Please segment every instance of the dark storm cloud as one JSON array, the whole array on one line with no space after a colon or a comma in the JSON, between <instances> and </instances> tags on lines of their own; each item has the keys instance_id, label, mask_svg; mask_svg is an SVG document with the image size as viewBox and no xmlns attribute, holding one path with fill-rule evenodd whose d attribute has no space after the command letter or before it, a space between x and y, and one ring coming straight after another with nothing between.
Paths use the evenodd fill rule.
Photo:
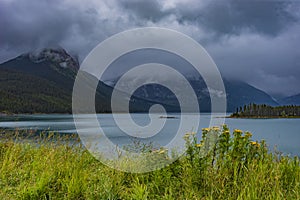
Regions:
<instances>
[{"instance_id":1,"label":"dark storm cloud","mask_svg":"<svg viewBox=\"0 0 300 200\"><path fill-rule=\"evenodd\" d=\"M216 43L208 46L207 49L211 54L224 75L228 77L244 80L270 93L274 94L279 93L287 95L298 93L300 93L299 87L300 85L300 51L297 50L300 43L300 38L298 33L300 33L300 25L291 27L281 34L275 37L269 37L262 35L247 32L240 35L234 36L231 37L222 41L222 45Z\"/></svg>"},{"instance_id":2,"label":"dark storm cloud","mask_svg":"<svg viewBox=\"0 0 300 200\"><path fill-rule=\"evenodd\" d=\"M0 23L1 27L5 27L5 31L1 31L1 37L0 41L2 45L10 47L23 46L32 45L33 47L38 46L41 44L47 45L62 40L67 36L69 30L73 23L71 23L72 20L67 10L60 9L60 5L59 1L50 4L45 1L37 1L25 2L27 1L14 1L7 3L1 2L0 8L1 18ZM61 31L66 30L68 31Z\"/></svg>"},{"instance_id":3,"label":"dark storm cloud","mask_svg":"<svg viewBox=\"0 0 300 200\"><path fill-rule=\"evenodd\" d=\"M163 11L161 6L158 1L140 0L130 0L132 1L124 0L120 0L120 6L129 11L134 15L132 16L136 16L141 19L148 20L155 22L160 20L165 16L169 15L171 13L168 11Z\"/></svg>"},{"instance_id":4,"label":"dark storm cloud","mask_svg":"<svg viewBox=\"0 0 300 200\"><path fill-rule=\"evenodd\" d=\"M200 23L204 24L213 31L217 31L222 34L238 34L244 29L249 29L252 31L264 34L271 35L276 35L287 27L288 27L290 23L297 21L292 15L285 10L288 3L284 2L276 1L271 3L268 1L231 1L231 3L218 3L214 6L209 5L204 12L203 17L200 17Z\"/></svg>"},{"instance_id":5,"label":"dark storm cloud","mask_svg":"<svg viewBox=\"0 0 300 200\"><path fill-rule=\"evenodd\" d=\"M148 26L157 26L175 29L192 37L201 43L206 48L217 64L222 73L226 76L246 81L271 93L280 93L288 95L300 92L300 55L298 49L300 45L300 1L240 1L182 0L167 0L163 1L153 0L91 0L87 1L73 0L29 0L25 1L13 0L0 0L0 62L11 58L21 53L49 46L61 46L74 53L79 54L81 61L95 45L111 35L130 28Z\"/></svg>"},{"instance_id":6,"label":"dark storm cloud","mask_svg":"<svg viewBox=\"0 0 300 200\"><path fill-rule=\"evenodd\" d=\"M88 6L83 5L78 6L67 1L53 0L55 1L41 0L17 1L18 0L9 1L5 0L0 2L0 27L2 27L2 31L0 33L0 39L1 53L0 57L1 61L5 60L8 55L17 53L17 54L39 48L57 46L62 46L79 54L85 54L94 46L112 33L115 25L110 25L108 19L98 19L101 17L96 9L92 5Z\"/></svg>"},{"instance_id":7,"label":"dark storm cloud","mask_svg":"<svg viewBox=\"0 0 300 200\"><path fill-rule=\"evenodd\" d=\"M151 1L145 0L122 0L120 5L125 9L133 13L141 19L154 21L155 22L161 20L166 16L170 14L175 14L179 23L188 23L197 24L204 27L213 32L220 34L237 34L245 28L250 29L256 32L272 35L275 35L287 27L290 23L298 21L296 20L298 19L286 10L288 6L292 4L291 2L281 1L263 1L259 0L245 1L240 0L222 1L199 1L187 2L183 1L178 3L178 6L169 8L164 8L163 4L156 0Z\"/></svg>"},{"instance_id":8,"label":"dark storm cloud","mask_svg":"<svg viewBox=\"0 0 300 200\"><path fill-rule=\"evenodd\" d=\"M291 1L194 1L181 2L179 0L176 5L166 6L160 1L127 1L121 4L124 9L141 20L149 21L162 26L170 26L191 35L194 38L201 42L209 52L224 75L231 78L240 79L248 82L272 94L279 94L290 95L296 93L300 93L300 51L297 50L300 44L299 11L300 11L299 2ZM174 15L172 19L177 21L177 25L173 26L167 23L170 15ZM190 27L199 27L202 32L199 31L199 36Z\"/></svg>"}]
</instances>

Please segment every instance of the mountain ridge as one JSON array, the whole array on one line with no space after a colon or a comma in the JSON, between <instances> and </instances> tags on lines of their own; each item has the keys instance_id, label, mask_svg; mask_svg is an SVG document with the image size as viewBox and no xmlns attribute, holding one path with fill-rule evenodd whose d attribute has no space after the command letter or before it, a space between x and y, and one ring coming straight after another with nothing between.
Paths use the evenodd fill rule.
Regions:
<instances>
[{"instance_id":1,"label":"mountain ridge","mask_svg":"<svg viewBox=\"0 0 300 200\"><path fill-rule=\"evenodd\" d=\"M58 49L43 49L39 51L27 53L21 55L15 58L0 64L1 82L0 92L2 99L0 112L7 111L23 113L21 112L27 112L31 113L43 111L42 105L48 108L43 112L48 113L57 112L72 113L72 93L74 81L79 67L78 59L71 56L63 49ZM136 90L132 96L121 91L121 100L130 98L130 110L134 112L147 112L152 105L157 104L161 104L170 112L181 112L178 102L170 92L160 86L153 86L146 85ZM236 81L224 79L224 84L226 89L227 103L227 111L234 112L236 108L250 103L277 105L279 104L267 93L241 81ZM105 82L99 81L95 96L95 108L97 112L111 112L111 96L114 89L113 85L106 84ZM208 91L204 81L198 77L189 80L194 90L197 94L200 110L206 112L210 112L210 99ZM29 107L30 109L25 108L23 109L19 106L15 106L15 110L11 105L19 105L19 99L23 99L25 107ZM87 81L98 81L97 78L90 75L86 75ZM15 87L12 89L13 84L17 85L19 89ZM41 91L41 87L44 87L46 91ZM61 102L56 105L53 101ZM124 108L120 108L120 112L124 111ZM59 98L54 100L52 97ZM44 96L41 100L42 93ZM110 84L114 83L111 80ZM171 83L176 85L176 82ZM32 100L32 105L29 104Z\"/></svg>"},{"instance_id":2,"label":"mountain ridge","mask_svg":"<svg viewBox=\"0 0 300 200\"><path fill-rule=\"evenodd\" d=\"M250 85L244 82L235 80L234 81L225 79L223 79L224 84L226 93L227 101L227 111L234 112L238 107L252 103L261 104L266 104L275 106L280 104L276 101L269 95L265 92ZM144 85L136 90L133 94L138 97L146 99L155 100L159 102L166 102L171 105L179 106L176 96L168 89L163 86L160 86L156 84L147 84L149 85ZM217 91L212 88L209 90L214 92L209 95L209 91L203 79L199 76L200 77L193 77L188 80L195 92L197 96L198 101L200 105L200 110L204 112L210 112L211 103L210 100L210 95L222 95L223 91ZM184 92L180 92L181 88L181 83L176 81L169 77L169 85L171 84L177 86L178 89L177 94L181 94L184 95ZM142 81L131 79L121 86L126 90L126 86L131 87L127 84L134 84L134 82L140 82ZM118 79L114 80L107 80L107 83L114 87ZM160 81L161 84L168 82L168 80Z\"/></svg>"},{"instance_id":3,"label":"mountain ridge","mask_svg":"<svg viewBox=\"0 0 300 200\"><path fill-rule=\"evenodd\" d=\"M297 94L283 98L278 101L282 104L280 105L298 105L299 107L300 103L300 93L298 94Z\"/></svg>"},{"instance_id":4,"label":"mountain ridge","mask_svg":"<svg viewBox=\"0 0 300 200\"><path fill-rule=\"evenodd\" d=\"M0 64L0 72L2 76L0 77L1 87L0 93L2 98L0 102L2 105L0 108L0 112L13 113L72 113L72 92L74 83L79 65L77 61L76 61L62 49L45 49L37 54L25 53L15 58ZM92 75L86 73L83 85L86 90L90 90L92 88L88 85L97 85L95 96L95 111L104 113L111 112L111 96L114 89L96 78ZM147 101L143 99L129 96L130 100L130 110L133 112L147 112L152 105L158 103L154 101ZM36 98L36 95L42 95L44 94L39 86L46 88L57 88L55 89L51 89L51 94L47 93L42 100L40 98ZM129 98L127 94L121 92L121 99ZM170 105L163 104L169 111L174 110ZM15 106L20 104L20 98L24 102L23 106ZM125 112L124 108L120 108L117 112ZM56 97L57 96L63 98L53 100L52 96ZM61 63L66 63L66 66L62 66ZM54 105L53 101L60 102ZM62 54L61 58L57 54ZM43 106L47 108L43 110ZM63 59L67 59L67 62ZM13 85L11 82L13 79Z\"/></svg>"}]
</instances>

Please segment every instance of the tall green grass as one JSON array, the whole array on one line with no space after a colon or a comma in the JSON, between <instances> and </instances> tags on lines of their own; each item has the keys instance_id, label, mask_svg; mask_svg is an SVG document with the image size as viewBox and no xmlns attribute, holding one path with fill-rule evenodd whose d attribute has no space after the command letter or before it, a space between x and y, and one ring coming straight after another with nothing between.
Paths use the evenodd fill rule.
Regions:
<instances>
[{"instance_id":1,"label":"tall green grass","mask_svg":"<svg viewBox=\"0 0 300 200\"><path fill-rule=\"evenodd\" d=\"M11 135L6 131L1 135L0 150L0 199L300 199L300 164L299 159L280 155L269 152L264 141L258 142L251 139L251 133L234 130L231 134L228 128L226 126L220 128L203 129L202 138L199 142L195 133L189 133L185 136L187 148L186 154L172 164L162 169L144 174L136 174L121 172L107 167L93 157L78 143L74 143L74 137L69 143L67 137L58 137L51 135L41 137L38 143L28 139L24 142L20 142L18 132Z\"/></svg>"}]
</instances>

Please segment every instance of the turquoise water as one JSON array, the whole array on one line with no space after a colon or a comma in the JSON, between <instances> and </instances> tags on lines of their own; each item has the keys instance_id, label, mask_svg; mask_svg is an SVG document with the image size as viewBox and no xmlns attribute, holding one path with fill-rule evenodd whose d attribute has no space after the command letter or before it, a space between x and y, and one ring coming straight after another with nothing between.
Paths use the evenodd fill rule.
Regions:
<instances>
[{"instance_id":1,"label":"turquoise water","mask_svg":"<svg viewBox=\"0 0 300 200\"><path fill-rule=\"evenodd\" d=\"M231 129L239 129L252 132L254 140L260 140L265 139L271 151L275 148L279 151L285 154L300 155L300 119L234 119L226 118L225 122L229 127ZM74 123L72 115L62 114L51 114L45 115L27 115L5 116L0 116L0 127L5 128L13 128L26 129L43 130L47 129L63 133L76 133L76 129ZM106 136L116 143L123 144L129 143L133 140L119 129L114 120L112 114L98 114L97 116L99 121ZM171 114L176 118L166 119L166 123L163 129L153 137L147 141L151 140L155 143L162 145L164 145L172 139L176 133L180 122L180 116L177 114ZM150 121L148 114L131 114L133 121L141 126L147 125ZM198 132L201 134L201 128L209 127L210 118L210 114L201 114ZM115 116L124 121L124 126L126 126L126 118L121 114ZM92 130L93 126L86 126L87 130ZM82 116L88 120L90 116ZM190 131L196 131L192 126ZM160 116L158 113L157 115L158 119ZM132 130L133 134L136 130Z\"/></svg>"}]
</instances>

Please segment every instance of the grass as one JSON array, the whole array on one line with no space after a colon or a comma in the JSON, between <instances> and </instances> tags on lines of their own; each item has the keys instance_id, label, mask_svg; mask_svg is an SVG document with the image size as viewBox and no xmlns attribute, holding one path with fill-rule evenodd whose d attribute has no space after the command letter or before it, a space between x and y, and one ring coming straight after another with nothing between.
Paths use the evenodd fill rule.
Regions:
<instances>
[{"instance_id":1,"label":"grass","mask_svg":"<svg viewBox=\"0 0 300 200\"><path fill-rule=\"evenodd\" d=\"M172 164L160 170L142 174L135 174L117 171L102 164L81 147L79 143L74 143L74 138L70 139L66 136L57 136L53 135L39 136L39 142L17 142L25 138L17 131L13 132L5 131L1 134L0 151L0 199L244 199L300 199L300 166L299 158L294 158L271 153L267 149L265 142L251 141L251 133L234 130L231 134L228 128L225 126L220 128L203 129L202 138L199 142L195 133L189 133L185 136L187 148L186 154ZM33 141L31 138L24 141Z\"/></svg>"}]
</instances>

